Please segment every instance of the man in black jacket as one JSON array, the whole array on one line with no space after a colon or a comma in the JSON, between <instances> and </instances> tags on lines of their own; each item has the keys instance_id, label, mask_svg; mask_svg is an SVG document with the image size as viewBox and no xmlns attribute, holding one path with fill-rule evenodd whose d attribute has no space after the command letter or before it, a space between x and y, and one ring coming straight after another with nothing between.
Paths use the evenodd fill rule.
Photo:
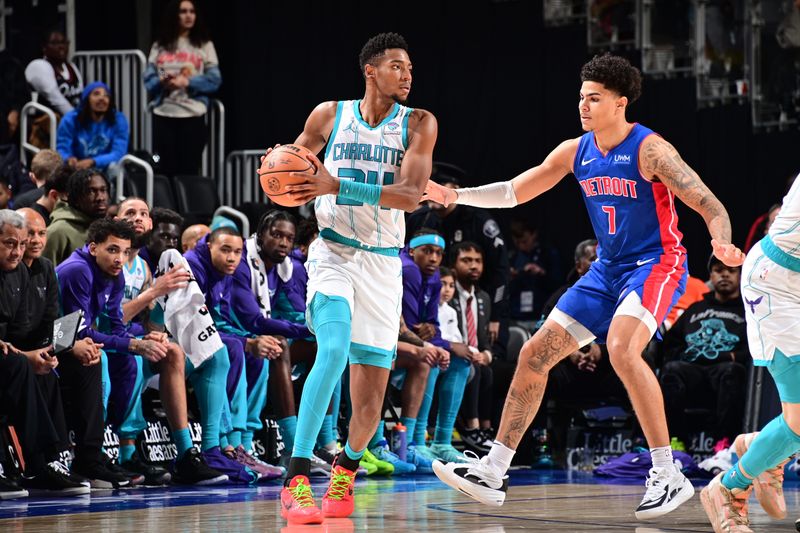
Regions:
<instances>
[{"instance_id":1,"label":"man in black jacket","mask_svg":"<svg viewBox=\"0 0 800 533\"><path fill-rule=\"evenodd\" d=\"M745 311L740 292L740 267L727 267L712 255L708 265L713 290L705 295L703 300L690 306L667 333L662 347L665 363L660 376L668 421L672 435L685 442L688 435L685 411L687 407L715 406L716 414L711 433L718 442L728 438L728 446L741 430L744 411L747 371L750 359L746 333Z\"/></svg>"},{"instance_id":2,"label":"man in black jacket","mask_svg":"<svg viewBox=\"0 0 800 533\"><path fill-rule=\"evenodd\" d=\"M422 228L431 228L444 237L448 249L460 242L473 242L482 248L485 263L480 282L481 287L489 294L491 305L491 315L489 325L490 341L495 344L494 349L495 353L501 356L505 354L509 313L509 282L510 270L507 248L498 223L494 219L489 211L479 208L454 204L445 207L429 201L427 205L419 208L407 217L407 228L406 235L408 240ZM457 167L436 163L432 179L436 182L454 189L460 188L459 179L453 175L457 172L462 172Z\"/></svg>"},{"instance_id":3,"label":"man in black jacket","mask_svg":"<svg viewBox=\"0 0 800 533\"><path fill-rule=\"evenodd\" d=\"M29 316L28 294L33 288L30 284L28 269L22 262L28 236L24 216L9 210L0 210L0 339L11 340L18 345L28 349L21 351L16 346L3 344L0 386L0 414L5 415L17 430L24 452L27 456L26 476L23 480L23 485L30 490L63 495L87 494L90 489L72 475L56 457L64 441L54 427L44 400L34 378L34 374L50 374L58 364L58 360L47 350L47 346L25 346L31 332Z\"/></svg>"}]
</instances>

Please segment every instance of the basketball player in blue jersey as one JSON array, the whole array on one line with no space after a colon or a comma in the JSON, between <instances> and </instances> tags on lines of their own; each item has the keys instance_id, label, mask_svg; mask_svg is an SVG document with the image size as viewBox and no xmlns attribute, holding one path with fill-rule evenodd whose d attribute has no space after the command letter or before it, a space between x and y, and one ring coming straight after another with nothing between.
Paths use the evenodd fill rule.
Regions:
<instances>
[{"instance_id":1,"label":"basketball player in blue jersey","mask_svg":"<svg viewBox=\"0 0 800 533\"><path fill-rule=\"evenodd\" d=\"M731 223L724 207L667 141L642 125L627 122L625 108L640 96L641 73L621 57L606 55L596 57L582 67L579 112L585 135L562 142L541 164L508 181L455 191L429 182L425 197L446 206L453 203L489 208L512 207L535 198L557 184L567 173L577 177L598 241L597 258L587 273L562 296L540 330L524 345L506 401L496 441L487 456L467 464L434 462L434 471L446 483L485 504L502 506L508 486L506 474L520 439L539 409L549 370L569 354L595 340L606 343L612 364L625 386L650 448L653 465L646 484L646 493L634 515L642 520L667 514L693 495L693 487L673 462L661 391L657 379L640 354L683 291L686 283L686 255L677 226L675 196L703 216L711 236L714 253L725 265L739 266L744 256L731 242Z\"/></svg>"},{"instance_id":2,"label":"basketball player in blue jersey","mask_svg":"<svg viewBox=\"0 0 800 533\"><path fill-rule=\"evenodd\" d=\"M308 251L308 324L318 339L317 358L307 378L300 404L295 442L281 499L281 515L292 523L320 523L324 517L346 517L353 512L353 483L360 460L379 423L388 377L396 351L402 299L402 270L399 252L405 240L404 212L416 209L432 169L432 155L437 135L437 119L427 111L405 107L412 81L412 66L403 36L388 32L369 39L358 57L366 88L362 100L323 102L313 110L296 142L316 153L326 146L324 165L313 156L317 174L297 174L307 178L306 183L294 186L289 194L293 200L306 201L316 198L315 207L320 233ZM350 358L350 391L353 408L345 450L336 457L331 480L320 510L315 504L308 481L309 459L336 383Z\"/></svg>"}]
</instances>

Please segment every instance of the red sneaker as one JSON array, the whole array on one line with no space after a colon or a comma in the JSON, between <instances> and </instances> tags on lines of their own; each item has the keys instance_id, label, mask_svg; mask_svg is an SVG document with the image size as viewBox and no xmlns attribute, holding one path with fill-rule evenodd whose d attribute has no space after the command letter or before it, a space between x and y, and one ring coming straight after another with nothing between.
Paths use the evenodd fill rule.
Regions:
<instances>
[{"instance_id":1,"label":"red sneaker","mask_svg":"<svg viewBox=\"0 0 800 533\"><path fill-rule=\"evenodd\" d=\"M351 515L354 510L354 484L356 472L348 470L343 467L338 466L335 461L331 474L331 481L327 491L324 496L322 502L322 509L323 513L326 518L345 518Z\"/></svg>"},{"instance_id":2,"label":"red sneaker","mask_svg":"<svg viewBox=\"0 0 800 533\"><path fill-rule=\"evenodd\" d=\"M316 506L308 478L305 476L294 476L290 482L289 487L285 486L281 492L281 516L291 524L321 524L324 520L320 509Z\"/></svg>"}]
</instances>

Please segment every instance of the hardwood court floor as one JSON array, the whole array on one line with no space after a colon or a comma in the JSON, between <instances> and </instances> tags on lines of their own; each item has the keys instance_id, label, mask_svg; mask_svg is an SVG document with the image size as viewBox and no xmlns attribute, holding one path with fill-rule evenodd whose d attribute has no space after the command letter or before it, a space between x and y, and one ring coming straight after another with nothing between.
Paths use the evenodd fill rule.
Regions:
<instances>
[{"instance_id":1,"label":"hardwood court floor","mask_svg":"<svg viewBox=\"0 0 800 533\"><path fill-rule=\"evenodd\" d=\"M280 484L275 482L254 488L234 487L191 489L180 488L95 492L89 497L54 500L34 499L0 502L0 533L32 532L111 532L164 533L242 531L294 533L345 533L359 531L404 532L475 532L500 533L514 531L669 532L711 532L697 496L669 515L649 523L637 522L632 514L643 493L643 482L608 483L586 474L557 472L543 474L530 471L515 471L512 476L512 485L505 505L499 508L483 506L446 487L433 476L363 480L356 484L356 513L349 519L328 520L321 526L288 526L280 519L278 499ZM800 484L791 473L786 488L789 517L781 522L769 519L752 499L752 527L756 532L794 531L794 519L800 515ZM314 483L315 493L319 498L324 491L325 479ZM707 482L697 482L698 489Z\"/></svg>"}]
</instances>

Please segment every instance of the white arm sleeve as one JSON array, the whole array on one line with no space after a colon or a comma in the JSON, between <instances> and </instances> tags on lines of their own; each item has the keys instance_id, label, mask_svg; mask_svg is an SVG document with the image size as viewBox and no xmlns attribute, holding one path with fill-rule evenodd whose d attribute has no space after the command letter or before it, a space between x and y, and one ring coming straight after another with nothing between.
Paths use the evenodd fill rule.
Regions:
<instances>
[{"instance_id":1,"label":"white arm sleeve","mask_svg":"<svg viewBox=\"0 0 800 533\"><path fill-rule=\"evenodd\" d=\"M508 208L515 207L518 203L512 184L509 180L505 182L498 182L477 187L455 189L457 194L457 199L455 203L462 205L467 205L484 208Z\"/></svg>"}]
</instances>

